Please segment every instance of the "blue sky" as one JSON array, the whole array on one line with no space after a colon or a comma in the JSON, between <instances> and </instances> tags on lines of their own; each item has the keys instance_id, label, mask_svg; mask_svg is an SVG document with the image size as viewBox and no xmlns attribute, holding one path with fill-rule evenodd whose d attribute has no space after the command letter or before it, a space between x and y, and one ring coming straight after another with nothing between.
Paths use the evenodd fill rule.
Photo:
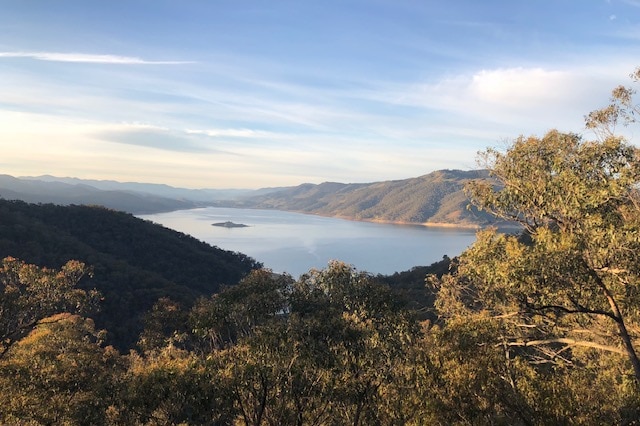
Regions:
<instances>
[{"instance_id":1,"label":"blue sky","mask_svg":"<svg viewBox=\"0 0 640 426\"><path fill-rule=\"evenodd\" d=\"M640 65L640 0L329 0L319 1L243 0L147 0L76 1L0 0L0 172L17 176L49 175L160 183L193 188L254 188L326 181L364 182L415 177L443 168L476 169L476 152L491 146L502 146L519 135L542 134L550 128L584 133L583 115L605 104L614 85L630 83L627 75Z\"/></svg>"}]
</instances>

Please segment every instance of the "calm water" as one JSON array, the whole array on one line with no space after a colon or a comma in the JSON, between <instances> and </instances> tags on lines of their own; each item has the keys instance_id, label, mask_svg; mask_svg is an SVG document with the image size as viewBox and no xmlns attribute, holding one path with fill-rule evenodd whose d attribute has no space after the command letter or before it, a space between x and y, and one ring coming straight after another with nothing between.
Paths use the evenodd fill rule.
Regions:
<instances>
[{"instance_id":1,"label":"calm water","mask_svg":"<svg viewBox=\"0 0 640 426\"><path fill-rule=\"evenodd\" d=\"M427 265L442 259L443 255L456 256L475 240L475 231L466 229L430 228L419 226L383 224L359 222L272 210L221 208L202 208L139 216L143 218L191 235L198 239L227 250L245 253L277 272L287 272L296 277L312 268L324 268L330 260L341 260L355 266L358 270L386 274L407 270L414 266ZM244 228L228 228L212 226L212 223L227 221L249 225Z\"/></svg>"}]
</instances>

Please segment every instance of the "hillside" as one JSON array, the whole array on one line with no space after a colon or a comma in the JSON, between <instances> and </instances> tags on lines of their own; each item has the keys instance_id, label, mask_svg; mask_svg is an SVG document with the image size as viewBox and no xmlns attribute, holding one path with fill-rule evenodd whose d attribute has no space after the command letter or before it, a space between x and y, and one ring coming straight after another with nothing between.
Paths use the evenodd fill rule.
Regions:
<instances>
[{"instance_id":1,"label":"hillside","mask_svg":"<svg viewBox=\"0 0 640 426\"><path fill-rule=\"evenodd\" d=\"M482 226L493 222L493 217L468 207L469 201L463 190L465 183L474 179L488 179L488 172L481 170L466 171L454 170L441 170L417 178L361 184L324 183L320 184L305 184L260 196L248 198L235 206L293 211L339 217L357 220L380 221L421 224L442 224L462 226Z\"/></svg>"},{"instance_id":2,"label":"hillside","mask_svg":"<svg viewBox=\"0 0 640 426\"><path fill-rule=\"evenodd\" d=\"M9 256L42 266L58 268L70 259L80 260L94 268L94 278L84 285L100 290L104 297L101 310L95 317L98 327L111 331L111 341L121 348L131 347L141 330L141 316L161 297L169 297L187 305L200 296L215 293L224 285L234 285L251 270L259 266L254 260L242 254L229 252L206 244L186 235L140 219L128 214L97 207L75 206L35 205L17 201L0 200L0 259Z\"/></svg>"}]
</instances>

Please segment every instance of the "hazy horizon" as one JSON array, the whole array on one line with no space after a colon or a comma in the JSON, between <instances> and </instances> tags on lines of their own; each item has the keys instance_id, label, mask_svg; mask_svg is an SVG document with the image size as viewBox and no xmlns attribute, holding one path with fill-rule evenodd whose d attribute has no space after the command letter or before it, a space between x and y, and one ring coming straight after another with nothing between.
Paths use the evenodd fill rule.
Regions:
<instances>
[{"instance_id":1,"label":"hazy horizon","mask_svg":"<svg viewBox=\"0 0 640 426\"><path fill-rule=\"evenodd\" d=\"M11 176L18 179L35 180L77 180L80 182L89 182L93 181L106 182L111 182L121 184L164 185L179 189L192 189L197 190L201 189L212 190L253 190L266 189L278 186L248 187L226 187L222 188L204 187L186 187L159 182L133 181L126 181L114 179L104 179L82 178L75 176L58 176L47 174L42 175L24 176ZM391 179L387 180L359 182L345 181L331 181L309 182L301 182L280 186L283 187L293 187L305 184L339 183L344 184L364 184L391 181ZM433 172L445 170L463 170L461 169L440 169L418 176L412 176L402 177L392 180L405 180L418 178Z\"/></svg>"},{"instance_id":2,"label":"hazy horizon","mask_svg":"<svg viewBox=\"0 0 640 426\"><path fill-rule=\"evenodd\" d=\"M163 184L184 188L262 188L326 182L360 183L411 178L442 169L476 169L476 152L522 135L541 135L551 128L585 134L583 115L606 104L612 87L629 83L628 75L640 62L640 0L554 1L525 2L460 0L452 2L399 0L257 1L238 2L121 0L109 2L8 0L2 3L0 54L0 173L16 176L52 176Z\"/></svg>"}]
</instances>

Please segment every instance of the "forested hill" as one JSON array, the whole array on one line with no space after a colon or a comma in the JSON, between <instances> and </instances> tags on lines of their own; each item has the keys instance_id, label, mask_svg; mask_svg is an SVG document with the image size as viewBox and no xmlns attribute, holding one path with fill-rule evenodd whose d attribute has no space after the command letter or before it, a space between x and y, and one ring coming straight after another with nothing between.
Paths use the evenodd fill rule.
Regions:
<instances>
[{"instance_id":1,"label":"forested hill","mask_svg":"<svg viewBox=\"0 0 640 426\"><path fill-rule=\"evenodd\" d=\"M186 235L137 218L129 214L98 207L74 206L37 205L16 201L0 200L0 259L9 256L37 265L58 268L70 259L80 260L94 268L94 278L83 283L86 287L99 289L104 298L100 312L94 316L98 327L110 330L112 342L123 348L133 344L141 329L141 317L160 297L168 297L188 305L201 295L210 295L218 291L222 285L234 285L251 270L259 266L254 260L242 254L229 252L206 244Z\"/></svg>"},{"instance_id":2,"label":"forested hill","mask_svg":"<svg viewBox=\"0 0 640 426\"><path fill-rule=\"evenodd\" d=\"M318 214L358 220L386 221L405 223L434 224L443 224L465 226L483 226L493 222L493 217L468 206L469 200L463 190L465 183L473 179L488 179L488 172L483 170L462 171L458 170L440 170L417 178L361 184L324 183L320 184L305 184L260 196L248 198L235 206L284 210Z\"/></svg>"}]
</instances>

